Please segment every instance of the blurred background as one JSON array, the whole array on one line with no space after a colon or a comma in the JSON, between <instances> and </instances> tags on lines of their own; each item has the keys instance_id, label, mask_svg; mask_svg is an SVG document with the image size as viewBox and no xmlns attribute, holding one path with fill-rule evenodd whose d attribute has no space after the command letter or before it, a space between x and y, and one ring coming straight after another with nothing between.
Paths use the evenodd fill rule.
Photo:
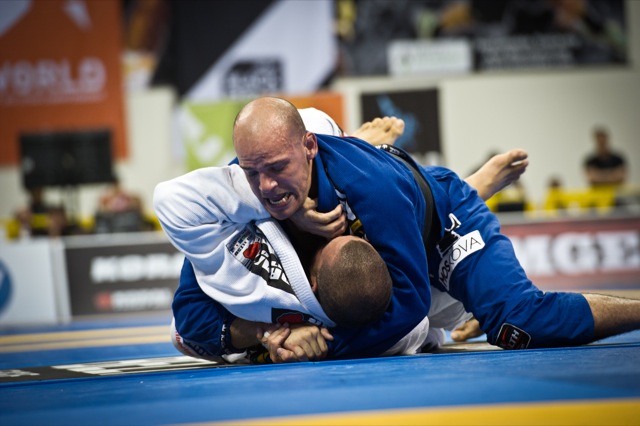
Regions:
<instances>
[{"instance_id":1,"label":"blurred background","mask_svg":"<svg viewBox=\"0 0 640 426\"><path fill-rule=\"evenodd\" d=\"M544 288L640 290L640 2L628 0L252 0L233 1L155 0L15 0L0 2L0 321L0 325L67 321L76 316L168 310L182 260L165 239L151 210L154 185L199 167L225 164L234 157L230 136L234 116L247 101L264 93L285 97L300 108L315 107L328 112L348 133L377 116L394 115L405 119L406 132L397 143L426 165L444 165L466 177L495 153L521 147L529 153L531 164L521 180L487 202L500 217L528 274Z\"/></svg>"}]
</instances>

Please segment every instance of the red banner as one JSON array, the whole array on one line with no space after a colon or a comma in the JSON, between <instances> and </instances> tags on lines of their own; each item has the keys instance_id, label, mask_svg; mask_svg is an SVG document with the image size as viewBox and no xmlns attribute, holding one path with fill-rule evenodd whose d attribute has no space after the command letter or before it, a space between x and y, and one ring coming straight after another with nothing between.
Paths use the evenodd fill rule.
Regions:
<instances>
[{"instance_id":1,"label":"red banner","mask_svg":"<svg viewBox=\"0 0 640 426\"><path fill-rule=\"evenodd\" d=\"M112 145L115 156L122 159L127 153L124 130L123 104L121 10L119 1L72 1L50 0L46 1L18 1L0 2L0 63L0 165L15 164L19 161L19 136L24 133L84 130L109 128L112 132Z\"/></svg>"},{"instance_id":2,"label":"red banner","mask_svg":"<svg viewBox=\"0 0 640 426\"><path fill-rule=\"evenodd\" d=\"M573 219L503 226L501 231L512 240L517 256L531 280L540 288L546 290L640 290L640 217L611 218Z\"/></svg>"}]
</instances>

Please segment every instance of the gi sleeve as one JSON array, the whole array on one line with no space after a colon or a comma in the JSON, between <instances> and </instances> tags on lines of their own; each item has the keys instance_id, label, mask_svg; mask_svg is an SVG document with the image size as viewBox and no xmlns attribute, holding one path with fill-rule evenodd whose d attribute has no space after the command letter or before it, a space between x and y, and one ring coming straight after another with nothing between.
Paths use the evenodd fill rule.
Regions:
<instances>
[{"instance_id":1,"label":"gi sleeve","mask_svg":"<svg viewBox=\"0 0 640 426\"><path fill-rule=\"evenodd\" d=\"M154 209L162 227L172 244L186 256L172 307L177 331L183 340L197 346L196 352L201 351L206 355L218 355L238 352L232 347L229 326L235 318L222 304L208 295L203 288L234 284L220 281L216 274L221 267L225 248L224 241L238 229L238 225L269 216L252 192L241 169L236 165L223 167L199 169L158 185L154 193Z\"/></svg>"},{"instance_id":2,"label":"gi sleeve","mask_svg":"<svg viewBox=\"0 0 640 426\"><path fill-rule=\"evenodd\" d=\"M212 260L216 260L218 251L222 250L220 243L237 230L237 225L269 217L268 213L252 192L242 170L236 165L221 167L214 167L199 169L169 181L163 182L157 185L154 192L154 210L163 229L174 246L188 257L197 271L211 272L217 268L212 265Z\"/></svg>"},{"instance_id":3,"label":"gi sleeve","mask_svg":"<svg viewBox=\"0 0 640 426\"><path fill-rule=\"evenodd\" d=\"M172 306L176 330L181 337L182 343L189 347L189 351L204 358L242 352L243 351L233 347L229 330L230 325L236 317L230 313L219 303L205 294L200 288L197 282L192 266L189 261L185 259L181 272L179 285L175 294Z\"/></svg>"}]
</instances>

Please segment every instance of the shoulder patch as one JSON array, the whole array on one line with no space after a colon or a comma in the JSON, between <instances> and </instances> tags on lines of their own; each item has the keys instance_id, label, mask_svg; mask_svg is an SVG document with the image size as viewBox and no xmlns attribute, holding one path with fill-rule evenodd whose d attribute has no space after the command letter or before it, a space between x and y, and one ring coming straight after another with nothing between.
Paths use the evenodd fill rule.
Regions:
<instances>
[{"instance_id":1,"label":"shoulder patch","mask_svg":"<svg viewBox=\"0 0 640 426\"><path fill-rule=\"evenodd\" d=\"M230 241L226 246L228 251L250 272L259 276L270 286L287 292L292 294L294 293L279 258L260 229L250 224L249 224Z\"/></svg>"}]
</instances>

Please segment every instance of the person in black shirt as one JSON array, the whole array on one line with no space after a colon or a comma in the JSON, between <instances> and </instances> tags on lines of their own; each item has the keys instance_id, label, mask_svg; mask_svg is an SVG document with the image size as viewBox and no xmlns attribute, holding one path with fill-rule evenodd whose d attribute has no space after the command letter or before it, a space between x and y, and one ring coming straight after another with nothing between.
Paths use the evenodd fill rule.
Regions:
<instances>
[{"instance_id":1,"label":"person in black shirt","mask_svg":"<svg viewBox=\"0 0 640 426\"><path fill-rule=\"evenodd\" d=\"M593 133L596 150L585 159L584 166L587 179L590 186L594 187L606 185L621 185L626 181L627 173L626 162L624 156L611 150L608 131L601 127L597 127Z\"/></svg>"}]
</instances>

